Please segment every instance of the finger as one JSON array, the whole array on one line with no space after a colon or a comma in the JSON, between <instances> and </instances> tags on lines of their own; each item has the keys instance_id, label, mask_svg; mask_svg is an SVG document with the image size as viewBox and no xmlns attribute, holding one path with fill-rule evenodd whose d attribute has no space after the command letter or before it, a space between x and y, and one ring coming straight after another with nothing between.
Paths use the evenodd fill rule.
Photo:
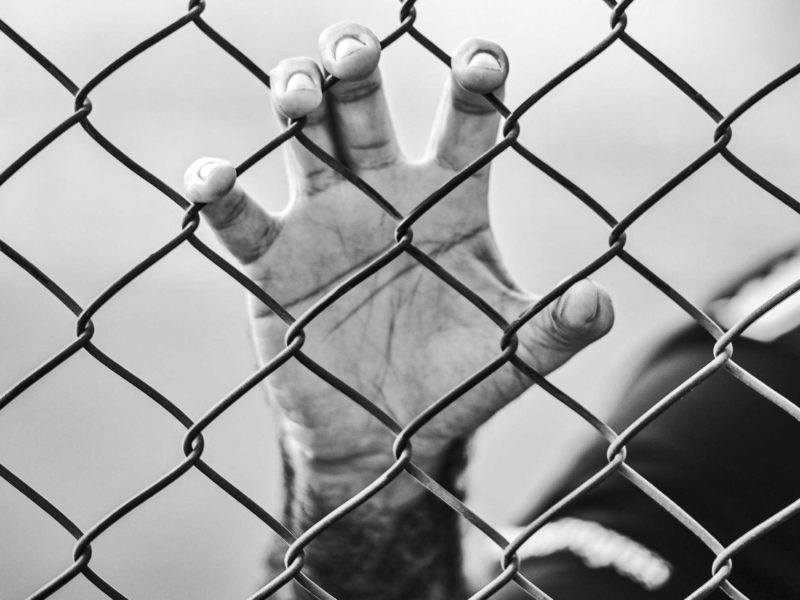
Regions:
<instances>
[{"instance_id":1,"label":"finger","mask_svg":"<svg viewBox=\"0 0 800 600\"><path fill-rule=\"evenodd\" d=\"M434 125L430 146L430 151L437 162L450 169L460 170L491 147L496 141L500 115L481 94L493 93L501 99L509 67L507 56L499 45L483 40L473 39L462 43L452 57L451 76L446 85Z\"/></svg>"},{"instance_id":2,"label":"finger","mask_svg":"<svg viewBox=\"0 0 800 600\"><path fill-rule=\"evenodd\" d=\"M194 203L207 204L201 213L229 251L244 265L254 262L264 254L277 235L278 228L277 221L272 217L243 190L236 180L236 172L234 166L224 160L211 158L200 158L187 169L184 178L187 199Z\"/></svg>"},{"instance_id":3,"label":"finger","mask_svg":"<svg viewBox=\"0 0 800 600\"><path fill-rule=\"evenodd\" d=\"M382 84L378 64L381 50L379 41L369 29L353 23L339 23L326 29L320 36L320 51L324 68L340 80L329 89L329 104L342 157L349 165L357 169L379 168L396 162L400 155L399 148Z\"/></svg>"},{"instance_id":4,"label":"finger","mask_svg":"<svg viewBox=\"0 0 800 600\"><path fill-rule=\"evenodd\" d=\"M311 58L300 57L283 60L270 72L270 76L273 104L279 118L286 124L287 119L307 118L302 132L314 143L330 155L335 156L335 146L328 116L328 104L323 97L321 89L322 77L319 67ZM291 185L296 189L315 191L323 189L340 178L337 174L294 138L285 144L287 161Z\"/></svg>"},{"instance_id":5,"label":"finger","mask_svg":"<svg viewBox=\"0 0 800 600\"><path fill-rule=\"evenodd\" d=\"M545 375L562 365L580 350L605 335L612 327L614 320L614 311L610 297L606 291L588 279L584 279L571 286L561 297L535 316L519 331L520 345L519 353L525 359L541 374Z\"/></svg>"}]
</instances>

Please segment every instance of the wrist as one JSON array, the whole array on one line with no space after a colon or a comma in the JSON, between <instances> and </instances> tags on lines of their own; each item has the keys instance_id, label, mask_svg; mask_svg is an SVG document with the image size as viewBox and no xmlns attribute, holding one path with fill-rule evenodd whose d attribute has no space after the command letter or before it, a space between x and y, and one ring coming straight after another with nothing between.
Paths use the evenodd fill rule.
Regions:
<instances>
[{"instance_id":1,"label":"wrist","mask_svg":"<svg viewBox=\"0 0 800 600\"><path fill-rule=\"evenodd\" d=\"M461 565L459 514L430 493L405 473L401 473L397 480L342 519L331 524L305 548L304 573L335 597L365 600L404 600L411 597L435 600L466 596ZM284 455L286 484L285 524L299 535L379 477L387 466L385 456L372 454L343 461L321 460L285 435L281 443ZM427 472L456 497L464 499L457 482L465 464L465 440L455 440ZM275 547L270 560L274 574L282 571L285 548ZM293 599L310 597L293 584L285 592Z\"/></svg>"},{"instance_id":2,"label":"wrist","mask_svg":"<svg viewBox=\"0 0 800 600\"><path fill-rule=\"evenodd\" d=\"M396 461L392 452L390 443L385 445L385 449L345 457L313 450L291 435L285 435L282 440L283 457L287 467L292 473L291 484L297 494L304 496L311 493L331 509L345 502L382 477ZM427 492L425 488L406 472L401 472L370 500L370 504L380 508L397 509L412 504ZM448 488L451 482L443 479L447 455L435 457L422 457L412 456L412 463Z\"/></svg>"}]
</instances>

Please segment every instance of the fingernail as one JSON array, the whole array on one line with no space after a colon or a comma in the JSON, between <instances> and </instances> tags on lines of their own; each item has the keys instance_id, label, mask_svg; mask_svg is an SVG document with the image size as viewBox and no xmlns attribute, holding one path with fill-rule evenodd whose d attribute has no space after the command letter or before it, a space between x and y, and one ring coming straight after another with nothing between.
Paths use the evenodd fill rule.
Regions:
<instances>
[{"instance_id":1,"label":"fingernail","mask_svg":"<svg viewBox=\"0 0 800 600\"><path fill-rule=\"evenodd\" d=\"M479 68L496 71L502 70L502 66L497 58L489 52L479 51L472 56L468 63L468 67Z\"/></svg>"},{"instance_id":2,"label":"fingernail","mask_svg":"<svg viewBox=\"0 0 800 600\"><path fill-rule=\"evenodd\" d=\"M197 173L199 178L204 181L209 177L211 173L218 164L217 162L212 161L204 164L199 168Z\"/></svg>"},{"instance_id":3,"label":"fingernail","mask_svg":"<svg viewBox=\"0 0 800 600\"><path fill-rule=\"evenodd\" d=\"M356 38L351 36L345 36L336 43L333 53L336 60L340 60L358 51L367 45Z\"/></svg>"},{"instance_id":4,"label":"fingernail","mask_svg":"<svg viewBox=\"0 0 800 600\"><path fill-rule=\"evenodd\" d=\"M307 74L303 72L297 72L291 75L286 84L286 91L315 90L317 86L312 78Z\"/></svg>"},{"instance_id":5,"label":"fingernail","mask_svg":"<svg viewBox=\"0 0 800 600\"><path fill-rule=\"evenodd\" d=\"M566 325L574 327L582 327L587 325L595 319L599 312L600 299L597 287L588 280L581 280L574 285L559 299L557 310L558 319Z\"/></svg>"}]
</instances>

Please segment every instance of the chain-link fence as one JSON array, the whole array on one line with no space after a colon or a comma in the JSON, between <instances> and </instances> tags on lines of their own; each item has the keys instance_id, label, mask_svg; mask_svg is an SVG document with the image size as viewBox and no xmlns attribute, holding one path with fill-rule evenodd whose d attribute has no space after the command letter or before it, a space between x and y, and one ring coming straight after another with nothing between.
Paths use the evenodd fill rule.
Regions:
<instances>
[{"instance_id":1,"label":"chain-link fence","mask_svg":"<svg viewBox=\"0 0 800 600\"><path fill-rule=\"evenodd\" d=\"M304 550L323 530L353 511L405 471L502 549L502 572L472 598L488 598L503 586L516 584L535 598L549 597L520 572L516 550L559 511L616 473L621 474L702 541L715 555L709 579L690 597L699 599L720 588L732 598L745 598L727 579L738 552L800 511L800 499L724 546L695 519L626 462L626 445L698 384L723 369L795 419L800 419L799 408L735 362L732 357L733 342L756 320L800 289L800 281L793 283L726 331L626 249L627 234L645 214L667 199L672 191L718 156L788 209L800 213L797 201L734 154L729 147L734 124L755 105L800 73L800 63L754 92L726 115L716 108L700 92L627 32L629 0L618 3L606 0L610 13L610 32L581 58L515 106L508 107L494 97L487 97L503 118L501 141L404 215L362 179L303 135L304 119L292 123L286 130L237 165L239 175L294 138L363 193L364 200L380 207L396 223L394 238L385 252L343 281L302 314L293 314L196 236L201 210L133 159L92 124L92 94L115 72L185 27L195 27L240 64L262 85L269 89L269 75L203 18L206 2L193 0L185 14L138 44L80 86L22 35L0 20L0 31L72 95L75 111L0 172L0 187L65 133L79 127L107 153L185 212L174 238L144 258L87 304L81 304L20 252L0 240L1 252L41 285L75 316L76 336L66 347L12 386L0 399L0 411L18 401L26 390L61 367L71 356L84 352L163 409L185 428L182 462L87 529L79 528L72 519L12 471L0 464L0 476L75 538L71 565L39 589L31 598L49 598L80 575L111 599L126 597L92 567L93 546L109 529L191 471L201 473L289 544L284 570L250 597L267 598L295 579L319 598L331 597L303 573ZM279 520L203 460L205 430L227 410L291 358L361 406L395 435L395 463L381 478L297 538ZM509 363L580 417L608 441L608 465L551 507L510 541L413 464L413 435L466 392ZM707 334L713 354L707 364L619 433L517 356L517 331L574 284L613 261L622 262L687 313ZM454 289L497 326L497 357L403 426L350 386L302 353L305 340L304 328L350 289L405 254ZM191 246L281 318L287 326L286 347L198 419L193 420L172 401L95 345L95 315L145 272L179 248ZM581 187L520 142L520 118L562 84L612 47L625 47L695 104L716 126L706 149L625 215L614 215ZM511 322L414 244L412 227L457 187L502 153L515 153L562 187L608 227L608 249L569 276ZM408 0L399 7L399 25L380 40L384 50L403 37L414 39L434 59L450 66L450 56L416 27L418 3ZM336 82L328 76L325 90Z\"/></svg>"}]
</instances>

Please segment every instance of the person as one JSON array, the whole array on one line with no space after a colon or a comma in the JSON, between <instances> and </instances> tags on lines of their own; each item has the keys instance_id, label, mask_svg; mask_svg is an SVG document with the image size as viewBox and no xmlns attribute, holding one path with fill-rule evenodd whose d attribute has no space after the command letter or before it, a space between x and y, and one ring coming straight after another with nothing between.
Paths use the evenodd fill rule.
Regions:
<instances>
[{"instance_id":1,"label":"person","mask_svg":"<svg viewBox=\"0 0 800 600\"><path fill-rule=\"evenodd\" d=\"M404 158L394 132L379 71L380 42L365 26L340 22L320 35L321 66L340 80L322 94L323 69L311 58L284 59L270 74L274 108L283 122L306 117L303 135L359 175L403 214L495 143L500 117L483 95L502 97L509 59L496 43L470 39L456 49L426 156L416 163ZM498 326L413 257L402 252L340 297L306 326L302 352L403 425L500 354ZM200 158L186 172L187 198L206 205L201 213L246 273L296 316L304 312L330 290L394 246L395 218L293 138L286 144L291 196L285 211L269 215L237 182L234 166L222 159ZM720 372L646 428L629 446L627 462L690 512L725 544L800 495L799 470L785 467L798 453L796 423L754 393ZM613 475L553 519L519 550L523 573L554 600L684 598L708 578L713 555L702 543L620 475ZM377 495L325 531L307 547L302 572L339 600L467 598L470 592L462 567L460 517L404 472ZM372 483L394 462L393 435L380 421L293 358L267 377L267 388L279 415L285 470L285 524L298 534ZM498 253L488 222L488 165L453 190L413 226L413 243L510 321L538 299L514 283ZM413 463L456 495L463 494L458 479L466 464L465 443L477 428L534 382L507 363L446 408L412 436ZM544 376L610 330L615 316L609 294L590 280L579 281L519 330L516 355ZM796 598L800 583L795 564L800 530L790 523L774 530L735 559L731 582L753 598ZM625 396L613 425L618 431L710 359L709 335L689 330L663 346ZM791 392L797 345L746 341L736 346L737 360L785 393ZM588 449L555 489L543 497L522 522L531 520L606 464L607 441ZM259 301L250 301L253 333L262 364L283 351L287 326ZM492 596L507 600L530 597L512 582ZM275 597L311 598L298 584L288 584ZM283 570L283 548L274 552L273 575Z\"/></svg>"}]
</instances>

